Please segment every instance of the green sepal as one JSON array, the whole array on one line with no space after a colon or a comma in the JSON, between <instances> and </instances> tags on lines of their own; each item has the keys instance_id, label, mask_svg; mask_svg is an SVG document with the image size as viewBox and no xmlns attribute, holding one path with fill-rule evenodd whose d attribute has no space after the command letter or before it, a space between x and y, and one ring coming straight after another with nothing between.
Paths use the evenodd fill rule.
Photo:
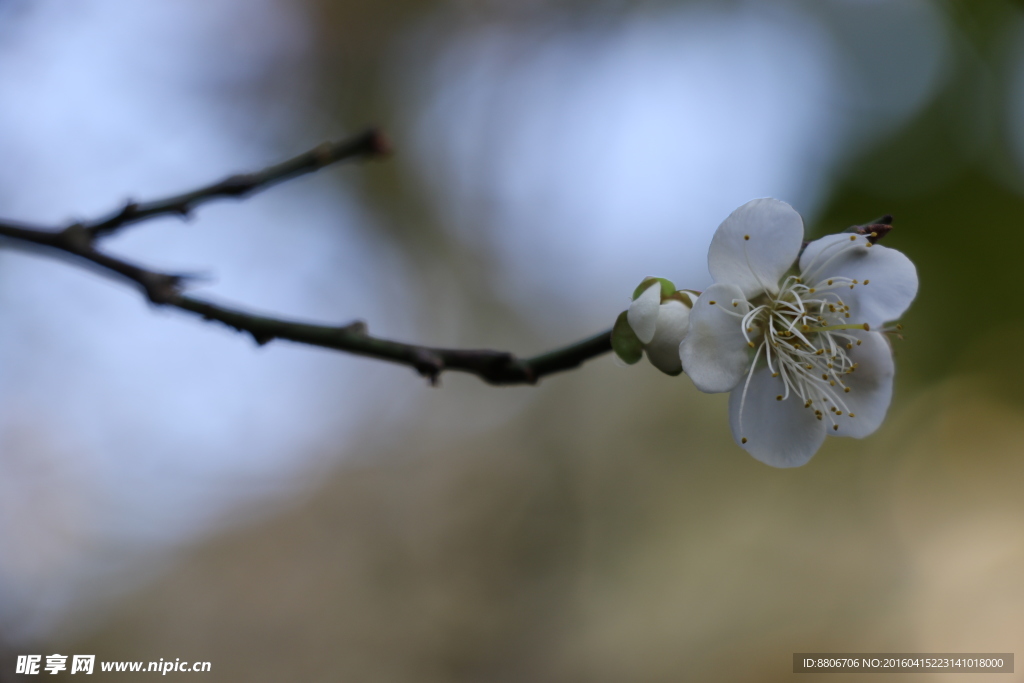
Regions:
<instances>
[{"instance_id":1,"label":"green sepal","mask_svg":"<svg viewBox=\"0 0 1024 683\"><path fill-rule=\"evenodd\" d=\"M696 298L692 293L685 290L679 290L666 297L663 298L663 303L668 300L676 300L684 304L688 308L692 309Z\"/></svg>"},{"instance_id":2,"label":"green sepal","mask_svg":"<svg viewBox=\"0 0 1024 683\"><path fill-rule=\"evenodd\" d=\"M676 290L674 283L667 279L661 278L649 277L645 278L635 290L632 296L632 300L635 300L656 281L661 284L661 298L663 302L673 294Z\"/></svg>"},{"instance_id":3,"label":"green sepal","mask_svg":"<svg viewBox=\"0 0 1024 683\"><path fill-rule=\"evenodd\" d=\"M627 322L627 312L623 311L616 320L611 333L611 343L613 351L621 360L630 365L637 363L641 360L643 353L643 346L633 330Z\"/></svg>"}]
</instances>

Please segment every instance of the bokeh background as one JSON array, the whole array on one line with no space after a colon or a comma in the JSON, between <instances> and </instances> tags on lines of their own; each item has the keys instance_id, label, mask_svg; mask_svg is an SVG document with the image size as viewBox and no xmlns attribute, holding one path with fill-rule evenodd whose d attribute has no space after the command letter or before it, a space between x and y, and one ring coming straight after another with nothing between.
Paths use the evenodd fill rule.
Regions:
<instances>
[{"instance_id":1,"label":"bokeh background","mask_svg":"<svg viewBox=\"0 0 1024 683\"><path fill-rule=\"evenodd\" d=\"M691 289L707 285L706 247L721 218L751 197L774 196L794 204L814 236L893 213L896 229L885 241L916 261L922 289L904 324L893 408L879 433L862 441L831 439L803 469L774 471L744 454L729 437L725 396L702 395L686 380L602 358L534 387L496 388L453 374L432 389L407 368L279 343L260 348L230 331L150 307L122 284L4 244L0 265L0 680L12 680L16 654L95 654L98 660L207 660L216 681L790 681L792 652L1024 652L1024 424L1020 258L1024 243L1024 8L990 0L562 1L558 0L0 0L0 216L56 225L265 165L376 123L390 133L398 153L387 161L344 166L287 183L243 202L209 204L189 223L168 219L137 226L114 239L110 249L153 266L209 274L197 293L264 311L337 323L364 318L375 333L422 343L540 352L608 328L641 277L658 274Z\"/></svg>"}]
</instances>

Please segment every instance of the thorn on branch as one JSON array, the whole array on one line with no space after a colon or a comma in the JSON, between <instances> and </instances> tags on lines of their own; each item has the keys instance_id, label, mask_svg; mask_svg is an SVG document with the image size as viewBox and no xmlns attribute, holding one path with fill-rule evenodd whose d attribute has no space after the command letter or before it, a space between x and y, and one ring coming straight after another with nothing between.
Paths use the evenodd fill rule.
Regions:
<instances>
[{"instance_id":1,"label":"thorn on branch","mask_svg":"<svg viewBox=\"0 0 1024 683\"><path fill-rule=\"evenodd\" d=\"M259 332L254 330L244 330L249 332L257 346L262 347L277 338L272 334ZM240 331L244 331L241 329L236 327Z\"/></svg>"},{"instance_id":2,"label":"thorn on branch","mask_svg":"<svg viewBox=\"0 0 1024 683\"><path fill-rule=\"evenodd\" d=\"M438 386L438 379L445 366L443 359L436 353L427 349L420 348L413 351L413 366L420 375L426 377L432 387Z\"/></svg>"},{"instance_id":3,"label":"thorn on branch","mask_svg":"<svg viewBox=\"0 0 1024 683\"><path fill-rule=\"evenodd\" d=\"M125 205L121 210L113 219L117 221L126 221L131 219L137 211L138 207L138 203L130 199L126 201Z\"/></svg>"},{"instance_id":4,"label":"thorn on branch","mask_svg":"<svg viewBox=\"0 0 1024 683\"><path fill-rule=\"evenodd\" d=\"M164 305L176 303L181 294L181 290L184 283L191 276L157 273L148 271L140 274L139 280L150 302L156 305Z\"/></svg>"}]
</instances>

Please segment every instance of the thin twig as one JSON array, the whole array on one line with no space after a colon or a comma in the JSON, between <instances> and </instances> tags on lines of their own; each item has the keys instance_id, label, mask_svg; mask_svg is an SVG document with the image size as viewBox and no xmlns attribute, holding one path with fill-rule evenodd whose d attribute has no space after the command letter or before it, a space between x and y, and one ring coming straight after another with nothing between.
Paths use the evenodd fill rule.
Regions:
<instances>
[{"instance_id":1,"label":"thin twig","mask_svg":"<svg viewBox=\"0 0 1024 683\"><path fill-rule=\"evenodd\" d=\"M168 303L173 306L196 314L207 320L220 322L236 330L250 334L256 343L262 345L276 339L285 340L366 356L411 366L434 384L444 370L474 374L490 384L501 385L534 384L543 376L577 367L585 361L611 350L610 329L580 342L533 358L521 359L508 352L482 349L446 349L409 344L369 336L365 323L358 321L341 326L324 326L261 316L182 296Z\"/></svg>"},{"instance_id":2,"label":"thin twig","mask_svg":"<svg viewBox=\"0 0 1024 683\"><path fill-rule=\"evenodd\" d=\"M143 203L127 202L124 207L105 218L80 225L95 238L107 236L129 225L161 215L169 214L188 217L199 205L218 198L241 198L280 182L305 174L314 172L334 163L347 159L376 157L390 154L390 144L378 130L371 129L353 138L335 143L325 143L303 154L255 173L233 175L210 185L193 191L163 199Z\"/></svg>"},{"instance_id":3,"label":"thin twig","mask_svg":"<svg viewBox=\"0 0 1024 683\"><path fill-rule=\"evenodd\" d=\"M316 170L342 160L379 156L388 152L387 142L378 132L371 130L347 141L322 145L307 153L255 173L232 176L220 182L181 195L140 204L129 202L123 209L103 219L73 224L63 229L51 229L8 221L0 222L0 237L72 256L83 263L115 275L137 286L153 304L171 306L249 334L260 346L274 340L284 340L356 354L410 366L435 384L443 371L468 372L493 385L534 384L543 376L575 368L585 361L611 351L610 329L572 345L524 360L508 352L482 349L445 349L403 343L369 336L365 323L356 322L341 326L318 325L252 314L183 295L182 290L188 279L187 275L156 272L99 251L95 243L128 225L166 214L186 215L199 205L219 197L241 197L287 179Z\"/></svg>"}]
</instances>

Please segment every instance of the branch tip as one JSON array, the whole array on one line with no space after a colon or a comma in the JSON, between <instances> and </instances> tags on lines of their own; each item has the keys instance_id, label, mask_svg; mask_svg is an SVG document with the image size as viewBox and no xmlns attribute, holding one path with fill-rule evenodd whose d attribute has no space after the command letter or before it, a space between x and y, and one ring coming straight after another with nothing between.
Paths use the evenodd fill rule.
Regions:
<instances>
[{"instance_id":1,"label":"branch tip","mask_svg":"<svg viewBox=\"0 0 1024 683\"><path fill-rule=\"evenodd\" d=\"M367 133L369 140L371 152L375 155L385 157L390 156L395 152L391 140L379 129L375 128L371 128Z\"/></svg>"}]
</instances>

